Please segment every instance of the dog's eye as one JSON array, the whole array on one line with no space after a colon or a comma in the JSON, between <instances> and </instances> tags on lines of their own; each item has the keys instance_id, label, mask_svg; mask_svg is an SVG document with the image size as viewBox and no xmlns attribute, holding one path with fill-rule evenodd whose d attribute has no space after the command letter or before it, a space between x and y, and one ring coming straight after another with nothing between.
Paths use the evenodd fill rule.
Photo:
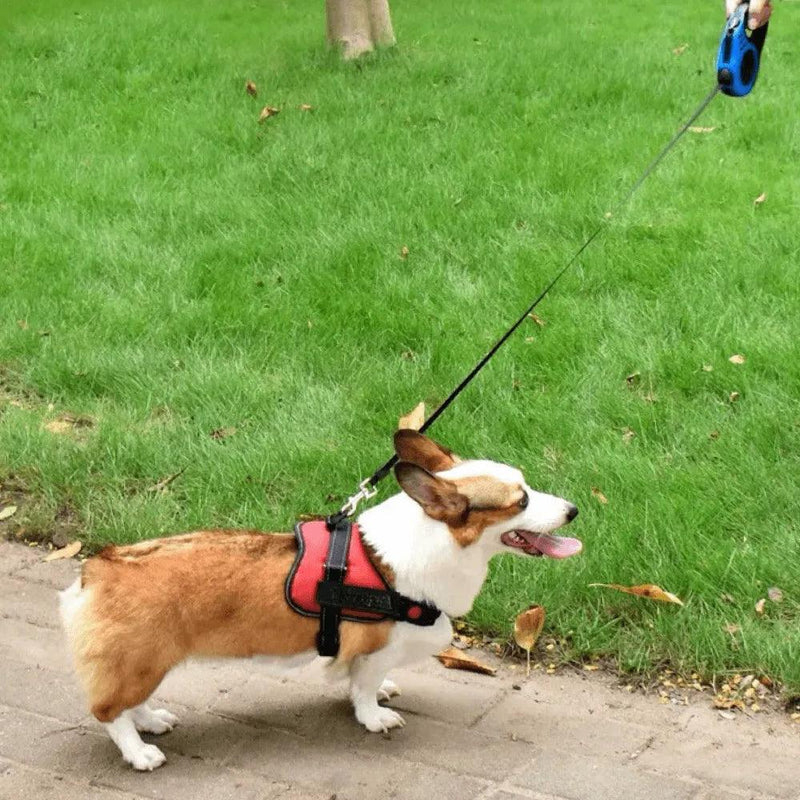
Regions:
<instances>
[{"instance_id":1,"label":"dog's eye","mask_svg":"<svg viewBox=\"0 0 800 800\"><path fill-rule=\"evenodd\" d=\"M529 498L527 494L528 493L523 493L523 495L518 504L521 509L526 509L529 503Z\"/></svg>"}]
</instances>

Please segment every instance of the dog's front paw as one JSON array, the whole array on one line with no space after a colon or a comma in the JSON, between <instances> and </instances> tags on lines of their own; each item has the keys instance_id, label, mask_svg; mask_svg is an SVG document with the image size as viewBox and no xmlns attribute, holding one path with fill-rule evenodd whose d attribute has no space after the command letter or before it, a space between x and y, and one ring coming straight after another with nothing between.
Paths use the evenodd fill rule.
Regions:
<instances>
[{"instance_id":1,"label":"dog's front paw","mask_svg":"<svg viewBox=\"0 0 800 800\"><path fill-rule=\"evenodd\" d=\"M132 710L132 714L135 725L138 731L158 735L172 731L173 727L178 723L178 718L165 709L151 709L145 706L142 706Z\"/></svg>"},{"instance_id":2,"label":"dog's front paw","mask_svg":"<svg viewBox=\"0 0 800 800\"><path fill-rule=\"evenodd\" d=\"M393 697L401 694L401 691L397 685L391 680L385 679L377 692L377 698L378 702L384 702L389 700Z\"/></svg>"},{"instance_id":3,"label":"dog's front paw","mask_svg":"<svg viewBox=\"0 0 800 800\"><path fill-rule=\"evenodd\" d=\"M167 760L162 751L157 746L150 744L145 744L128 760L134 769L142 771L152 771L163 764Z\"/></svg>"},{"instance_id":4,"label":"dog's front paw","mask_svg":"<svg viewBox=\"0 0 800 800\"><path fill-rule=\"evenodd\" d=\"M384 733L393 728L405 726L405 721L398 713L391 709L376 706L367 710L356 710L356 719L370 731L376 733Z\"/></svg>"}]
</instances>

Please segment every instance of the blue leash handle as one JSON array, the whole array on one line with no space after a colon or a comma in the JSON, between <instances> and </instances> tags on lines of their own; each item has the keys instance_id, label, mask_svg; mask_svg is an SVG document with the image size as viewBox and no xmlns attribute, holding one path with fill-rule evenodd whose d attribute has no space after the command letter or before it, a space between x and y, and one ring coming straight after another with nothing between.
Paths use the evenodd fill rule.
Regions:
<instances>
[{"instance_id":1,"label":"blue leash handle","mask_svg":"<svg viewBox=\"0 0 800 800\"><path fill-rule=\"evenodd\" d=\"M721 91L729 96L740 97L747 95L752 89L757 79L761 56L768 28L768 23L753 31L749 31L747 26L748 16L748 3L741 3L728 19L720 43L717 62L717 78Z\"/></svg>"}]
</instances>

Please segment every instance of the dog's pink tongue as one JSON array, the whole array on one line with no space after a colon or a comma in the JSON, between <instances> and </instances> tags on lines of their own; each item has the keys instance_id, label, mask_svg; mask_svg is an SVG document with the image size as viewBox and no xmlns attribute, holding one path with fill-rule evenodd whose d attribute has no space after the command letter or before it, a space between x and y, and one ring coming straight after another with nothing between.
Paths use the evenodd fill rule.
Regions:
<instances>
[{"instance_id":1,"label":"dog's pink tongue","mask_svg":"<svg viewBox=\"0 0 800 800\"><path fill-rule=\"evenodd\" d=\"M561 559L569 557L579 553L582 549L582 545L581 541L575 538L567 537L561 537L545 534L541 534L529 540L531 546L544 555L552 558Z\"/></svg>"}]
</instances>

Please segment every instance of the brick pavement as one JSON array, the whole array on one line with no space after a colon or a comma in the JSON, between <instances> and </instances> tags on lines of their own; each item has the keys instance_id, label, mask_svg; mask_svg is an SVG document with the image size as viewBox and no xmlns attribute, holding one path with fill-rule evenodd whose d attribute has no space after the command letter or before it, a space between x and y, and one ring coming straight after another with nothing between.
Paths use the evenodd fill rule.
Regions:
<instances>
[{"instance_id":1,"label":"brick pavement","mask_svg":"<svg viewBox=\"0 0 800 800\"><path fill-rule=\"evenodd\" d=\"M174 732L153 739L167 753L167 765L150 774L130 770L100 726L87 714L58 625L56 589L69 585L80 567L76 561L42 563L42 550L0 541L0 800L131 800L135 798L279 800L417 800L637 800L800 800L800 728L776 713L725 720L704 701L685 706L661 705L655 698L626 693L601 675L537 674L527 681L505 665L494 678L444 670L434 661L392 674L404 693L391 703L406 716L408 726L385 737L367 733L354 721L343 684L328 684L315 668L277 678L256 661L190 663L175 670L158 690L156 698L182 719Z\"/></svg>"}]
</instances>

